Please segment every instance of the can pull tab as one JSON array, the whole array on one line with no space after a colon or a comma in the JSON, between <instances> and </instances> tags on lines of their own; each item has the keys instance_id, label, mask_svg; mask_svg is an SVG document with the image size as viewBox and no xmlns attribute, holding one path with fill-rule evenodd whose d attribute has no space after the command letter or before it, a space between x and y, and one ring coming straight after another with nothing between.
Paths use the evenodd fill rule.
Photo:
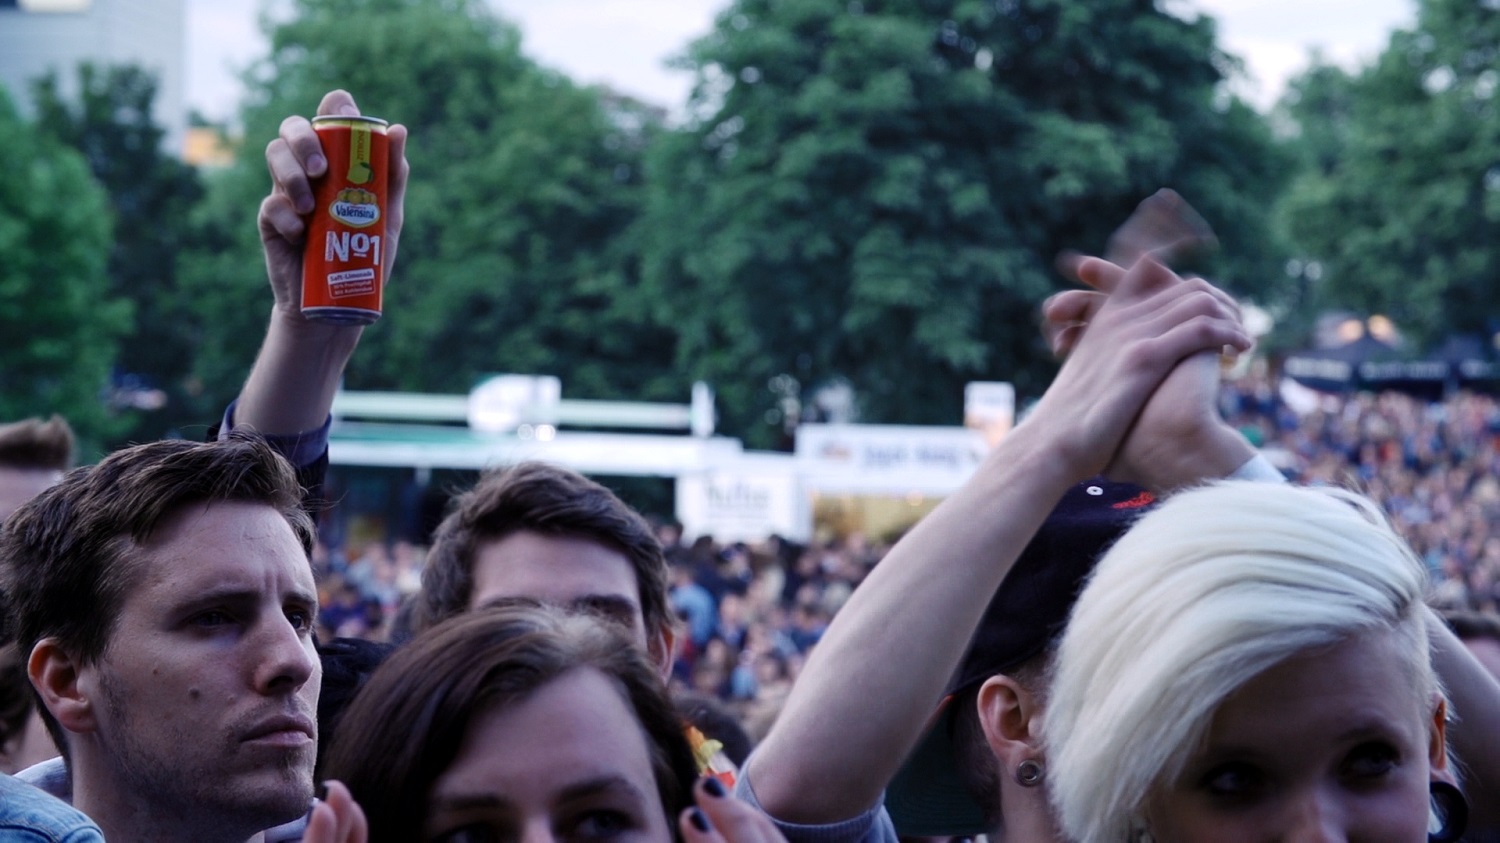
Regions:
<instances>
[{"instance_id":1,"label":"can pull tab","mask_svg":"<svg viewBox=\"0 0 1500 843\"><path fill-rule=\"evenodd\" d=\"M356 123L351 126L349 166L347 174L348 182L358 185L366 184L374 175L374 170L371 161L372 144L370 139L371 131L368 125Z\"/></svg>"}]
</instances>

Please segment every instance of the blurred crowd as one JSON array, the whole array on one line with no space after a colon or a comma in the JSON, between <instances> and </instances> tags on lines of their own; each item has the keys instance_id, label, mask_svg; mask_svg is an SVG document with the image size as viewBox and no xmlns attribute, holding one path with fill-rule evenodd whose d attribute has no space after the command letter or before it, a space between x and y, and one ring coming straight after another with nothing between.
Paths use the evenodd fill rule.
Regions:
<instances>
[{"instance_id":1,"label":"blurred crowd","mask_svg":"<svg viewBox=\"0 0 1500 843\"><path fill-rule=\"evenodd\" d=\"M1437 403L1394 392L1320 398L1315 410L1296 414L1263 376L1231 382L1222 393L1222 412L1291 478L1300 483L1337 485L1358 490L1380 502L1397 528L1428 565L1432 582L1431 602L1436 608L1496 611L1500 606L1500 534L1492 526L1500 515L1500 460L1495 443L1500 431L1500 404L1491 396L1461 392Z\"/></svg>"},{"instance_id":2,"label":"blurred crowd","mask_svg":"<svg viewBox=\"0 0 1500 843\"><path fill-rule=\"evenodd\" d=\"M1318 396L1311 410L1295 411L1268 376L1252 375L1225 384L1221 398L1221 412L1294 482L1356 488L1380 502L1432 572L1432 605L1441 609L1500 611L1500 530L1500 460L1495 441L1500 432L1500 405L1493 397L1464 392L1436 403L1393 392ZM757 543L718 543L710 536L684 537L679 523L656 520L657 532L673 570L672 599L683 626L672 681L675 688L722 700L756 741L766 732L808 654L843 603L889 547L860 533L821 536L804 545L772 535ZM318 546L314 562L321 574L322 635L402 640L401 607L418 588L425 550L407 542L369 543L348 559L343 550Z\"/></svg>"}]
</instances>

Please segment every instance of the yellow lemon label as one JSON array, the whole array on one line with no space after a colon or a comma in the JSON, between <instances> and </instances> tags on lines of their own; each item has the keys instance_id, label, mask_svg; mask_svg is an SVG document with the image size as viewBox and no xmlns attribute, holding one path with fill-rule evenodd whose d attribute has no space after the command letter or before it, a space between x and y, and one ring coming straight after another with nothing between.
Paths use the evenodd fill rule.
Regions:
<instances>
[{"instance_id":1,"label":"yellow lemon label","mask_svg":"<svg viewBox=\"0 0 1500 843\"><path fill-rule=\"evenodd\" d=\"M350 150L347 180L353 184L365 184L373 177L371 131L369 124L355 123L350 126Z\"/></svg>"}]
</instances>

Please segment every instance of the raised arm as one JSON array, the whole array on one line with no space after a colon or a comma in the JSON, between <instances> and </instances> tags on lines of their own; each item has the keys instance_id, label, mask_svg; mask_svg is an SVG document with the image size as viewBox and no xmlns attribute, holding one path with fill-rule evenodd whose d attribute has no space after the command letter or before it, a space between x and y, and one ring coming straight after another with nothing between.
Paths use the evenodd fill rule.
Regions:
<instances>
[{"instance_id":1,"label":"raised arm","mask_svg":"<svg viewBox=\"0 0 1500 843\"><path fill-rule=\"evenodd\" d=\"M1033 533L1071 484L1101 472L1112 460L1145 401L1179 361L1206 350L1249 347L1233 307L1203 281L1183 281L1148 257L1123 274L1111 295L1091 314L1090 327L1035 411L991 452L972 479L911 530L873 571L834 620L805 667L775 727L750 760L745 779L760 805L775 818L789 823L822 824L848 819L869 810L919 737L990 598Z\"/></svg>"},{"instance_id":2,"label":"raised arm","mask_svg":"<svg viewBox=\"0 0 1500 843\"><path fill-rule=\"evenodd\" d=\"M1500 830L1500 683L1478 661L1435 612L1427 608L1427 625L1432 647L1433 663L1449 699L1452 722L1447 732L1450 748L1458 760L1463 787L1471 806L1469 831L1493 834Z\"/></svg>"},{"instance_id":3,"label":"raised arm","mask_svg":"<svg viewBox=\"0 0 1500 843\"><path fill-rule=\"evenodd\" d=\"M273 185L260 208L258 222L274 301L265 339L234 409L233 426L250 427L272 436L291 436L320 429L325 423L345 367L362 333L363 327L315 322L305 319L300 312L303 243L308 215L313 211L313 182L328 170L319 140L308 118L293 115L282 122L279 137L269 143L265 154ZM387 279L394 264L403 218L403 203L409 168L405 158L406 128L393 124L388 130L390 160L387 217ZM323 97L317 115L357 115L360 111L349 93L338 89Z\"/></svg>"}]
</instances>

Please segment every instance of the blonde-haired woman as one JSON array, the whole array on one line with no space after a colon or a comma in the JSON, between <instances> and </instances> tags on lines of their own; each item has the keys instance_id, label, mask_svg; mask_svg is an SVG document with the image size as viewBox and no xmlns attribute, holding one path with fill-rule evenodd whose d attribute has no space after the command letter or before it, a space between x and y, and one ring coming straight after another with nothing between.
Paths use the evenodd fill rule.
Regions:
<instances>
[{"instance_id":1,"label":"blonde-haired woman","mask_svg":"<svg viewBox=\"0 0 1500 843\"><path fill-rule=\"evenodd\" d=\"M1059 649L1044 734L1049 750L1051 796L1066 835L1076 841L1303 840L1421 841L1457 838L1465 810L1451 775L1444 739L1446 704L1433 669L1423 608L1424 568L1369 501L1350 493L1257 483L1225 483L1180 494L1143 519L1102 559L1076 605Z\"/></svg>"}]
</instances>

